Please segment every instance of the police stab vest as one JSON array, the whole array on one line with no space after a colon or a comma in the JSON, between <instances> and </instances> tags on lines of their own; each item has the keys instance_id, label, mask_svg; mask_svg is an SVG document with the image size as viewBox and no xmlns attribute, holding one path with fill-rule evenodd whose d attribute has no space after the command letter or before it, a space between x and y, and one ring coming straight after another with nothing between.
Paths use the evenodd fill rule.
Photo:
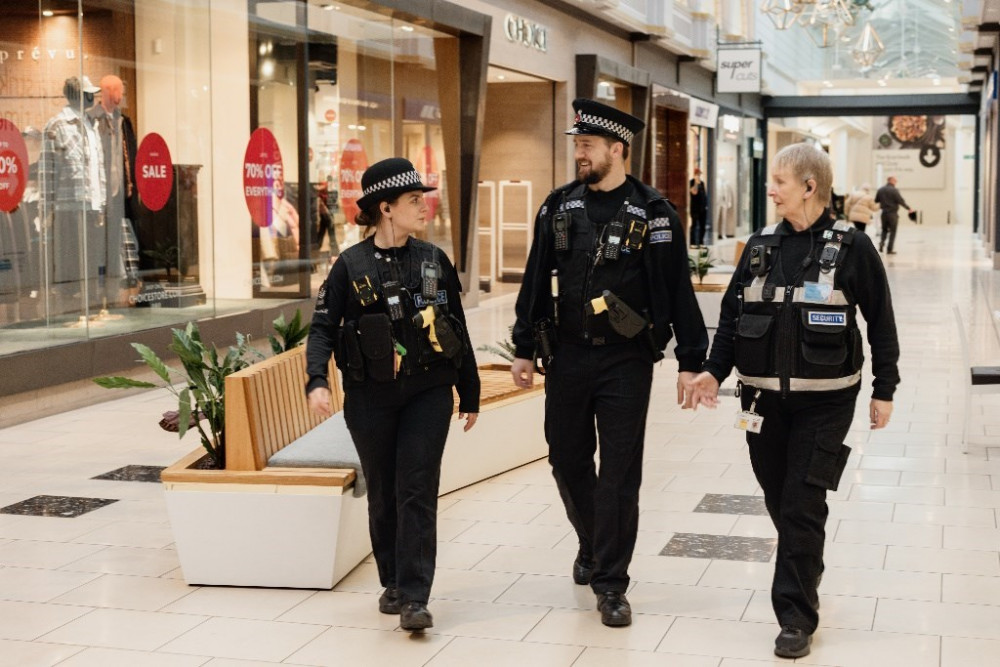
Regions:
<instances>
[{"instance_id":1,"label":"police stab vest","mask_svg":"<svg viewBox=\"0 0 1000 667\"><path fill-rule=\"evenodd\" d=\"M440 250L433 244L413 238L409 239L408 257L402 262L375 247L373 236L347 249L340 255L347 268L350 294L344 316L343 337L337 364L357 382L367 377L379 381L391 381L400 374L410 375L426 371L431 367L444 363L460 365L464 349L465 335L460 323L449 311L447 292L441 282L433 301L422 296L421 267L424 262L440 263ZM424 319L435 318L433 330ZM429 314L428 306L433 306L435 315ZM436 340L431 337L431 331L436 332Z\"/></svg>"},{"instance_id":2,"label":"police stab vest","mask_svg":"<svg viewBox=\"0 0 1000 667\"><path fill-rule=\"evenodd\" d=\"M652 225L647 219L645 202L636 201L636 188L632 188L616 218L611 221L592 221L587 217L584 200L586 186L581 184L561 196L550 220L554 248L555 266L558 272L559 291L558 306L558 340L595 345L621 343L630 339L614 330L607 312L588 313L587 304L608 290L638 314L648 310L642 255L643 249L648 242Z\"/></svg>"},{"instance_id":3,"label":"police stab vest","mask_svg":"<svg viewBox=\"0 0 1000 667\"><path fill-rule=\"evenodd\" d=\"M777 391L827 391L847 388L860 382L863 359L861 335L856 322L856 304L851 296L838 287L837 268L843 263L853 240L854 226L839 221L822 233L823 244L818 261L814 256L788 285L775 277L771 268L777 260L784 234L777 224L767 227L744 251L750 253L749 265L754 277L750 284L740 286L740 311L735 342L735 363L738 377L743 383L761 389Z\"/></svg>"}]
</instances>

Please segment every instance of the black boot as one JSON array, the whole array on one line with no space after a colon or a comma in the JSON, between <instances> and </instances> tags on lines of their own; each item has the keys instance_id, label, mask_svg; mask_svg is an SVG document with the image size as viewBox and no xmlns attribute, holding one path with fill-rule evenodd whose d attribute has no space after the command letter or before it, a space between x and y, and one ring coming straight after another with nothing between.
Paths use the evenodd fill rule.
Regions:
<instances>
[{"instance_id":1,"label":"black boot","mask_svg":"<svg viewBox=\"0 0 1000 667\"><path fill-rule=\"evenodd\" d=\"M578 555L573 564L572 575L574 582L579 585L586 585L590 583L593 573L593 561L590 559L585 559L582 555Z\"/></svg>"},{"instance_id":2,"label":"black boot","mask_svg":"<svg viewBox=\"0 0 1000 667\"><path fill-rule=\"evenodd\" d=\"M597 608L601 613L601 619L603 624L610 627L621 627L631 625L631 608L626 598L624 593L616 592L610 592L597 595Z\"/></svg>"},{"instance_id":3,"label":"black boot","mask_svg":"<svg viewBox=\"0 0 1000 667\"><path fill-rule=\"evenodd\" d=\"M379 599L379 611L384 614L399 614L401 611L401 603L398 596L398 589L394 587L387 587Z\"/></svg>"},{"instance_id":4,"label":"black boot","mask_svg":"<svg viewBox=\"0 0 1000 667\"><path fill-rule=\"evenodd\" d=\"M403 630L414 631L422 630L433 627L433 620L425 602L409 602L402 606L400 617L400 626Z\"/></svg>"},{"instance_id":5,"label":"black boot","mask_svg":"<svg viewBox=\"0 0 1000 667\"><path fill-rule=\"evenodd\" d=\"M776 656L787 658L796 658L808 655L810 651L811 635L802 629L791 626L782 626L781 631L775 641L775 647L774 652Z\"/></svg>"}]
</instances>

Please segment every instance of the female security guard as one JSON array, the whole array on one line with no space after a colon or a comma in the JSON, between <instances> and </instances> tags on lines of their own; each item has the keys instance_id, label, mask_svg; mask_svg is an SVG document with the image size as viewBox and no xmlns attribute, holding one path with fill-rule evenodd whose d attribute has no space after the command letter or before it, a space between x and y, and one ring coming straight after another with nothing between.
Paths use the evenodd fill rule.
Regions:
<instances>
[{"instance_id":1,"label":"female security guard","mask_svg":"<svg viewBox=\"0 0 1000 667\"><path fill-rule=\"evenodd\" d=\"M381 584L386 588L379 600L380 612L399 615L404 630L421 630L433 626L427 603L434 575L436 551L436 514L441 461L453 409L452 386L458 386L460 419L464 417L466 432L475 424L479 409L480 384L474 353L467 334L457 274L444 253L433 244L409 237L427 226L426 188L409 160L392 158L373 164L362 176L363 197L359 201L358 225L374 227L374 233L341 254L319 292L308 341L307 358L309 381L306 389L311 409L322 415L331 414L327 367L332 352L343 375L345 420L354 441L368 485L370 535Z\"/></svg>"},{"instance_id":2,"label":"female security guard","mask_svg":"<svg viewBox=\"0 0 1000 667\"><path fill-rule=\"evenodd\" d=\"M752 467L764 493L765 504L779 536L771 595L774 611L781 627L773 652L782 658L808 655L811 638L818 624L818 586L823 570L827 490L836 490L850 450L844 442L850 428L860 387L863 356L861 335L856 322L856 307L862 311L872 352L873 390L869 413L872 430L885 427L892 412L892 397L899 380L897 365L899 348L890 294L884 267L869 237L848 224L831 220L827 209L833 174L828 155L819 149L802 143L783 148L775 157L769 194L783 220L752 235L723 300L719 325L704 371L695 378L684 407L716 406L719 385L736 366L742 409L735 425L746 430Z\"/></svg>"}]
</instances>

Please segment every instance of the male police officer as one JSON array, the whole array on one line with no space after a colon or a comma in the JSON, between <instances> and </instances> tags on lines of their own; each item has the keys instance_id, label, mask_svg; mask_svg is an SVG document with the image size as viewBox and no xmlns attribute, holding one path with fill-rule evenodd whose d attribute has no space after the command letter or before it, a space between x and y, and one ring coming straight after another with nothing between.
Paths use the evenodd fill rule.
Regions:
<instances>
[{"instance_id":1,"label":"male police officer","mask_svg":"<svg viewBox=\"0 0 1000 667\"><path fill-rule=\"evenodd\" d=\"M658 192L625 173L625 163L634 135L645 127L640 119L595 101L579 98L572 103L577 115L573 126L577 180L551 192L536 216L533 242L517 302L513 339L516 351L511 373L517 386L531 386L536 357L547 371L545 431L553 473L568 515L579 539L579 551L572 570L575 583L592 585L604 625L623 626L631 624L631 609L624 595L629 582L628 568L636 541L644 433L654 361L661 359L673 327L678 339L679 400L707 353L707 334L690 281L684 234L675 210ZM595 467L595 418L600 447L600 472Z\"/></svg>"}]
</instances>

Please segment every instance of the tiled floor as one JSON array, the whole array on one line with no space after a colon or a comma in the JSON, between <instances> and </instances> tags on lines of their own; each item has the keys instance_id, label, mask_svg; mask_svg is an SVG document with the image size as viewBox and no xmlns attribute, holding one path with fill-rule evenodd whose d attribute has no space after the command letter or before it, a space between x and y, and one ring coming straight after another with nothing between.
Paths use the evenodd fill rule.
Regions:
<instances>
[{"instance_id":1,"label":"tiled floor","mask_svg":"<svg viewBox=\"0 0 1000 667\"><path fill-rule=\"evenodd\" d=\"M373 563L362 564L332 591L189 587L182 581L160 485L123 479L149 471L126 466L165 466L196 445L159 430L155 421L174 401L165 391L142 394L0 430L0 509L41 496L117 500L71 518L0 513L0 666L238 666L273 665L600 667L607 665L693 667L759 667L782 662L771 654L776 629L768 596L772 553L774 533L762 507L740 434L731 427L736 399L725 395L718 411L683 412L674 405L676 364L664 362L657 370L648 431L639 537L631 572L635 623L624 630L601 626L592 595L568 576L576 545L544 460L441 499L439 566L431 606L437 626L422 637L399 632L395 618L376 613L378 586ZM951 308L960 306L970 333L972 363L997 363L1000 343L989 319L1000 294L1000 283L968 231L903 225L897 255L888 259L903 350L900 387L890 428L874 434L867 429L867 401L860 401L849 443L854 449L840 490L830 496L826 573L821 590L821 626L805 664L831 666L963 667L1000 664L1000 394L974 397L970 453L961 440L966 373ZM469 312L470 328L477 345L505 336L514 299L509 293ZM81 506L65 500L54 504L57 511Z\"/></svg>"}]
</instances>

